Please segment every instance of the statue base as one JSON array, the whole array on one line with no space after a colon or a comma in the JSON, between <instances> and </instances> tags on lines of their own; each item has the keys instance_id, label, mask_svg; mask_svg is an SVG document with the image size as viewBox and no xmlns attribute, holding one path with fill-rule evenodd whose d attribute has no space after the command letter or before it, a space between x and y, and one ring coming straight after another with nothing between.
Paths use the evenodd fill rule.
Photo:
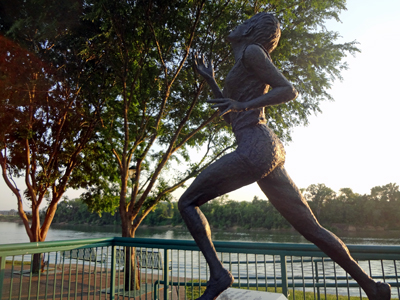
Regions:
<instances>
[{"instance_id":1,"label":"statue base","mask_svg":"<svg viewBox=\"0 0 400 300\"><path fill-rule=\"evenodd\" d=\"M282 294L266 292L261 291L249 290L233 288L229 288L226 290L218 296L217 300L287 300L287 298Z\"/></svg>"}]
</instances>

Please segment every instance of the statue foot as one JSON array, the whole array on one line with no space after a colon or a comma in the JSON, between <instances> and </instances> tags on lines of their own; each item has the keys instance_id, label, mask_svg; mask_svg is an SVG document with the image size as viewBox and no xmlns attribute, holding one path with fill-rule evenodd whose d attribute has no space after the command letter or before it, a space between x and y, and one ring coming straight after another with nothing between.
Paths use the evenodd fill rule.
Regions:
<instances>
[{"instance_id":1,"label":"statue foot","mask_svg":"<svg viewBox=\"0 0 400 300\"><path fill-rule=\"evenodd\" d=\"M223 269L217 277L218 278L210 278L210 279L207 283L207 287L205 291L202 296L195 300L213 300L217 298L222 292L232 285L234 278L228 270L224 269Z\"/></svg>"},{"instance_id":2,"label":"statue foot","mask_svg":"<svg viewBox=\"0 0 400 300\"><path fill-rule=\"evenodd\" d=\"M373 294L371 295L368 294L368 296L369 300L390 300L391 298L391 288L390 284L382 282L377 282L376 284L376 288Z\"/></svg>"}]
</instances>

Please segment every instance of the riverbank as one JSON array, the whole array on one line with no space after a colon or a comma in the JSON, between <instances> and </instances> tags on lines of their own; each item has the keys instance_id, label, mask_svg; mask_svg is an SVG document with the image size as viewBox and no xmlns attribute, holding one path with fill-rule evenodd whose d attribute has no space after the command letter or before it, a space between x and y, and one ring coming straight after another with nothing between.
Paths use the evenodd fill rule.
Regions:
<instances>
[{"instance_id":1,"label":"riverbank","mask_svg":"<svg viewBox=\"0 0 400 300\"><path fill-rule=\"evenodd\" d=\"M289 229L283 230L267 230L261 229L255 230L243 229L237 227L228 229L212 229L212 240L217 241L256 242L261 243L309 243L306 239L297 232ZM78 239L101 238L109 238L121 236L121 226L104 226L82 225L60 224L52 224L47 234L46 241L73 240ZM338 231L334 233L347 244L370 245L400 245L400 230L387 230L383 231L362 230L358 231ZM179 226L144 226L140 225L135 236L139 238L167 239L176 240L191 240L193 239L186 227ZM20 222L5 222L0 221L0 244L27 243L29 240L24 225Z\"/></svg>"},{"instance_id":2,"label":"riverbank","mask_svg":"<svg viewBox=\"0 0 400 300\"><path fill-rule=\"evenodd\" d=\"M389 229L379 226L356 226L345 224L334 224L325 227L339 236L349 236L353 237L357 236L364 237L374 236L382 234L386 235L391 238L400 235L400 229ZM78 224L63 222L53 222L50 228L64 230L78 230L88 232L94 231L101 232L109 232L118 237L121 233L121 225L100 225L88 223ZM246 229L236 226L225 228L211 227L212 231L218 235L219 233L223 232L227 234L241 234L245 233L257 235L270 234L298 234L296 230L292 228L274 228L270 229L264 228L252 228ZM186 232L187 230L185 226L181 225L171 226L173 225L166 225L152 226L144 224L139 226L140 231L150 232L175 231ZM23 223L19 216L0 216L0 222L5 222L16 223L22 226Z\"/></svg>"},{"instance_id":3,"label":"riverbank","mask_svg":"<svg viewBox=\"0 0 400 300\"><path fill-rule=\"evenodd\" d=\"M22 221L18 215L11 216L7 215L0 215L0 221L3 222L15 222L20 223L18 222L22 223Z\"/></svg>"},{"instance_id":4,"label":"riverbank","mask_svg":"<svg viewBox=\"0 0 400 300\"><path fill-rule=\"evenodd\" d=\"M400 228L386 228L382 226L371 226L373 225L358 226L350 225L348 224L335 223L330 225L324 226L329 230L335 233L367 232L377 233L382 232L399 231ZM296 230L292 228L273 228L269 229L260 227L256 228L249 228L244 229L238 226L227 227L225 228L220 228L211 226L211 230L223 230L229 232L247 231L252 232L296 232ZM166 230L173 229L186 229L186 227L182 225L162 225L154 226L143 224L139 227L145 229L162 229ZM72 222L74 223L62 222L53 222L52 225L59 228L63 226L69 227L70 226L84 226L99 227L99 224L84 223L80 223ZM12 216L0 215L0 222L11 222L15 223L24 224L23 223L19 216ZM110 225L101 225L101 227L106 228L112 229L116 228L120 228L120 225Z\"/></svg>"}]
</instances>

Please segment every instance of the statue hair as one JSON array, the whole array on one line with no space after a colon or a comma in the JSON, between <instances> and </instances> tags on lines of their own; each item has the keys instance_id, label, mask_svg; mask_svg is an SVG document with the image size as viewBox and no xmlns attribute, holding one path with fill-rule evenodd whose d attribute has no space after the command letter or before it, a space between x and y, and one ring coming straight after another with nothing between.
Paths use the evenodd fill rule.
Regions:
<instances>
[{"instance_id":1,"label":"statue hair","mask_svg":"<svg viewBox=\"0 0 400 300\"><path fill-rule=\"evenodd\" d=\"M270 13L262 12L255 15L249 19L244 22L244 24L248 24L249 28L248 33L252 38L252 42L261 44L269 53L278 42L280 37L280 24L278 20Z\"/></svg>"}]
</instances>

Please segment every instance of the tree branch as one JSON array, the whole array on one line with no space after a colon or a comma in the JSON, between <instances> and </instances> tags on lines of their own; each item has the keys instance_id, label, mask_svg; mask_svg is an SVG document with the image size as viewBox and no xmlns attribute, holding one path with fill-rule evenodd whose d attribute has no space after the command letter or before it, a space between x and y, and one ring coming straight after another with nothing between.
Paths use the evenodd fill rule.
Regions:
<instances>
[{"instance_id":1,"label":"tree branch","mask_svg":"<svg viewBox=\"0 0 400 300\"><path fill-rule=\"evenodd\" d=\"M185 50L184 55L174 75L169 84L169 88L171 87L180 72L183 67L183 66L187 59L194 37L197 26L199 22L202 9L204 7L205 1L206 0L203 0L201 4L197 7L196 18L192 26L188 43Z\"/></svg>"},{"instance_id":2,"label":"tree branch","mask_svg":"<svg viewBox=\"0 0 400 300\"><path fill-rule=\"evenodd\" d=\"M7 156L6 152L7 148L4 148L5 154L3 154L0 150L0 164L2 168L2 176L6 184L11 190L15 195L17 199L17 202L18 212L22 220L27 233L30 240L32 241L33 237L28 218L27 217L23 209L22 198L18 188L11 183L11 181L7 175Z\"/></svg>"},{"instance_id":3,"label":"tree branch","mask_svg":"<svg viewBox=\"0 0 400 300\"><path fill-rule=\"evenodd\" d=\"M183 185L186 181L194 177L201 172L215 161L228 150L234 147L234 145L232 145L227 147L213 157L213 159L199 169L191 172L184 178L172 186L166 189L159 193L154 201L154 203L150 206L136 218L133 224L134 227L138 227L140 224L148 214L160 200L163 196L172 192Z\"/></svg>"}]
</instances>

